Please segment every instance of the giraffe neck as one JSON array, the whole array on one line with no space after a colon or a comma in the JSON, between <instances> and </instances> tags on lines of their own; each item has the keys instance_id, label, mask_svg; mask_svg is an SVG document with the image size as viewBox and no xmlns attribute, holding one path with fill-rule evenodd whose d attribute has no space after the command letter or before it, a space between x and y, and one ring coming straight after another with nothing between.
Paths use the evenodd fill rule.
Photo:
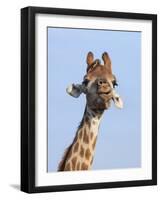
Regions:
<instances>
[{"instance_id":1,"label":"giraffe neck","mask_svg":"<svg viewBox=\"0 0 161 200\"><path fill-rule=\"evenodd\" d=\"M103 111L97 110L93 110L91 109L87 106L86 106L83 118L79 127L78 130L78 132L80 128L85 129L89 137L90 135L91 137L91 133L95 134L93 135L96 136L98 135L98 133L100 123L103 113Z\"/></svg>"},{"instance_id":2,"label":"giraffe neck","mask_svg":"<svg viewBox=\"0 0 161 200\"><path fill-rule=\"evenodd\" d=\"M59 171L81 170L86 170L90 169L93 161L94 154L97 137L99 128L99 126L103 112L104 111L92 110L87 106L86 106L83 118L78 129L75 137L73 142L67 150L65 154L61 164L63 163L64 164L64 168ZM60 170L60 166L59 164L59 168Z\"/></svg>"}]
</instances>

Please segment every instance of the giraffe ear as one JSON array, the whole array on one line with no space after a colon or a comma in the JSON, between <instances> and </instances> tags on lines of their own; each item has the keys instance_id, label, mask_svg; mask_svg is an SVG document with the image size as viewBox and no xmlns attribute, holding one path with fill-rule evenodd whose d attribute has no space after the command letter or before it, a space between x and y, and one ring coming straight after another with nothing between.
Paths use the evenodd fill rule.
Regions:
<instances>
[{"instance_id":1,"label":"giraffe ear","mask_svg":"<svg viewBox=\"0 0 161 200\"><path fill-rule=\"evenodd\" d=\"M123 107L123 102L121 98L122 97L116 97L114 98L113 99L114 103L117 108L122 109Z\"/></svg>"},{"instance_id":2,"label":"giraffe ear","mask_svg":"<svg viewBox=\"0 0 161 200\"><path fill-rule=\"evenodd\" d=\"M82 86L83 85L78 84L74 85L76 84L72 84L70 85L66 88L66 92L70 95L76 98L77 98L83 93Z\"/></svg>"},{"instance_id":3,"label":"giraffe ear","mask_svg":"<svg viewBox=\"0 0 161 200\"><path fill-rule=\"evenodd\" d=\"M123 107L123 102L121 98L115 91L114 89L113 92L113 100L116 107L122 109Z\"/></svg>"}]
</instances>

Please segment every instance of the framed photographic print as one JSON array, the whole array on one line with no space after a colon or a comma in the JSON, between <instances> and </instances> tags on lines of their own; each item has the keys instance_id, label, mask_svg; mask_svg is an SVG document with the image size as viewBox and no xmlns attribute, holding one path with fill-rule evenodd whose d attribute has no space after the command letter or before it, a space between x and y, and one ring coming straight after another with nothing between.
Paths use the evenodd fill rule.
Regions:
<instances>
[{"instance_id":1,"label":"framed photographic print","mask_svg":"<svg viewBox=\"0 0 161 200\"><path fill-rule=\"evenodd\" d=\"M157 16L153 14L145 14L69 9L34 7L21 8L21 190L29 193L42 192L110 188L119 187L157 185Z\"/></svg>"}]
</instances>

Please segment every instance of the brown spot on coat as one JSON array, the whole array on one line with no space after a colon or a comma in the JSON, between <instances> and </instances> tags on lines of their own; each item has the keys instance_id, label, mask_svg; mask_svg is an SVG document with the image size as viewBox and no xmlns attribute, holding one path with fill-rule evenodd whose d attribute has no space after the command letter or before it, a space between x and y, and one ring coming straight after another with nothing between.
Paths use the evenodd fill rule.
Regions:
<instances>
[{"instance_id":1,"label":"brown spot on coat","mask_svg":"<svg viewBox=\"0 0 161 200\"><path fill-rule=\"evenodd\" d=\"M67 159L69 159L72 155L72 148L71 148L68 154Z\"/></svg>"},{"instance_id":2,"label":"brown spot on coat","mask_svg":"<svg viewBox=\"0 0 161 200\"><path fill-rule=\"evenodd\" d=\"M88 127L90 128L90 122L89 117L86 116L85 119L85 121Z\"/></svg>"},{"instance_id":3,"label":"brown spot on coat","mask_svg":"<svg viewBox=\"0 0 161 200\"><path fill-rule=\"evenodd\" d=\"M78 138L78 134L76 134L75 139L74 137L73 143L75 143L76 142Z\"/></svg>"},{"instance_id":4,"label":"brown spot on coat","mask_svg":"<svg viewBox=\"0 0 161 200\"><path fill-rule=\"evenodd\" d=\"M90 163L91 166L93 162L93 156Z\"/></svg>"},{"instance_id":5,"label":"brown spot on coat","mask_svg":"<svg viewBox=\"0 0 161 200\"><path fill-rule=\"evenodd\" d=\"M89 148L88 148L85 153L85 157L88 161L90 159L91 153Z\"/></svg>"},{"instance_id":6,"label":"brown spot on coat","mask_svg":"<svg viewBox=\"0 0 161 200\"><path fill-rule=\"evenodd\" d=\"M82 139L82 129L79 133L79 139Z\"/></svg>"},{"instance_id":7,"label":"brown spot on coat","mask_svg":"<svg viewBox=\"0 0 161 200\"><path fill-rule=\"evenodd\" d=\"M81 166L81 170L88 170L88 165L87 164L83 162Z\"/></svg>"},{"instance_id":8,"label":"brown spot on coat","mask_svg":"<svg viewBox=\"0 0 161 200\"><path fill-rule=\"evenodd\" d=\"M92 145L93 150L94 149L96 144L97 136L94 138L94 141Z\"/></svg>"},{"instance_id":9,"label":"brown spot on coat","mask_svg":"<svg viewBox=\"0 0 161 200\"><path fill-rule=\"evenodd\" d=\"M73 157L71 161L72 163L72 169L75 170L76 163L77 159L75 156L74 159Z\"/></svg>"},{"instance_id":10,"label":"brown spot on coat","mask_svg":"<svg viewBox=\"0 0 161 200\"><path fill-rule=\"evenodd\" d=\"M73 149L74 153L78 151L79 145L78 141L74 146L74 151Z\"/></svg>"},{"instance_id":11,"label":"brown spot on coat","mask_svg":"<svg viewBox=\"0 0 161 200\"><path fill-rule=\"evenodd\" d=\"M83 157L84 157L84 149L81 145L80 152L80 156Z\"/></svg>"},{"instance_id":12,"label":"brown spot on coat","mask_svg":"<svg viewBox=\"0 0 161 200\"><path fill-rule=\"evenodd\" d=\"M70 163L67 163L67 164L64 169L64 171L70 171L71 170Z\"/></svg>"},{"instance_id":13,"label":"brown spot on coat","mask_svg":"<svg viewBox=\"0 0 161 200\"><path fill-rule=\"evenodd\" d=\"M78 162L77 165L76 169L79 170L80 170L80 162Z\"/></svg>"},{"instance_id":14,"label":"brown spot on coat","mask_svg":"<svg viewBox=\"0 0 161 200\"><path fill-rule=\"evenodd\" d=\"M83 140L87 145L89 142L89 138L87 134L86 129L84 129L84 133Z\"/></svg>"},{"instance_id":15,"label":"brown spot on coat","mask_svg":"<svg viewBox=\"0 0 161 200\"><path fill-rule=\"evenodd\" d=\"M90 134L90 138L92 141L94 134L92 131Z\"/></svg>"}]
</instances>

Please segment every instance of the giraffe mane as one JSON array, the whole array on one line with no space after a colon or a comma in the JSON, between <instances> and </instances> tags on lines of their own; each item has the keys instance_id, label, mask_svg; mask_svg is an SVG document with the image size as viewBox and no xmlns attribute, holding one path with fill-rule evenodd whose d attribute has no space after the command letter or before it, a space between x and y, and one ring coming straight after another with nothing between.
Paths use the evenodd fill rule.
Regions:
<instances>
[{"instance_id":1,"label":"giraffe mane","mask_svg":"<svg viewBox=\"0 0 161 200\"><path fill-rule=\"evenodd\" d=\"M62 159L59 164L58 166L58 170L56 171L64 171L66 161L70 152L73 145L76 140L78 135L78 131L82 125L83 123L83 118L80 124L77 129L77 131L72 143L66 148L62 157Z\"/></svg>"},{"instance_id":2,"label":"giraffe mane","mask_svg":"<svg viewBox=\"0 0 161 200\"><path fill-rule=\"evenodd\" d=\"M69 147L68 146L64 152L64 154L61 161L60 162L58 166L58 171L64 171L65 165L66 160L72 147L73 142Z\"/></svg>"}]
</instances>

